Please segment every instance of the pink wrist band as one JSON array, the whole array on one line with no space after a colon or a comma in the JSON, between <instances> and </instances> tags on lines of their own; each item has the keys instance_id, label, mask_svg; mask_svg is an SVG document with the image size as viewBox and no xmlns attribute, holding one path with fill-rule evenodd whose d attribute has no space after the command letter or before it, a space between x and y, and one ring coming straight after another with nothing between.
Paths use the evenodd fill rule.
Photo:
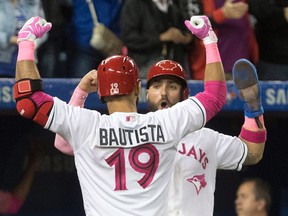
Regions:
<instances>
[{"instance_id":1,"label":"pink wrist band","mask_svg":"<svg viewBox=\"0 0 288 216\"><path fill-rule=\"evenodd\" d=\"M267 133L265 128L265 130L257 131L252 131L248 130L243 127L242 128L240 133L240 137L241 137L246 140L250 142L252 142L258 144L265 142L267 138Z\"/></svg>"},{"instance_id":2,"label":"pink wrist band","mask_svg":"<svg viewBox=\"0 0 288 216\"><path fill-rule=\"evenodd\" d=\"M221 59L217 44L216 42L214 43L210 43L212 44L205 45L206 49L206 64L218 62L221 62Z\"/></svg>"},{"instance_id":3,"label":"pink wrist band","mask_svg":"<svg viewBox=\"0 0 288 216\"><path fill-rule=\"evenodd\" d=\"M84 104L86 99L88 95L88 93L80 88L81 87L77 86L73 93L69 102L70 105L84 107Z\"/></svg>"},{"instance_id":4,"label":"pink wrist band","mask_svg":"<svg viewBox=\"0 0 288 216\"><path fill-rule=\"evenodd\" d=\"M35 47L34 42L30 41L22 41L18 43L18 46L19 48L17 61L28 60L34 60L34 49L35 51L34 45Z\"/></svg>"},{"instance_id":5,"label":"pink wrist band","mask_svg":"<svg viewBox=\"0 0 288 216\"><path fill-rule=\"evenodd\" d=\"M246 116L245 115L245 120L243 126L244 127L249 130L254 131L258 131L259 129L259 128L254 118L249 118ZM258 117L259 120L264 127L264 119L263 115L262 115Z\"/></svg>"}]
</instances>

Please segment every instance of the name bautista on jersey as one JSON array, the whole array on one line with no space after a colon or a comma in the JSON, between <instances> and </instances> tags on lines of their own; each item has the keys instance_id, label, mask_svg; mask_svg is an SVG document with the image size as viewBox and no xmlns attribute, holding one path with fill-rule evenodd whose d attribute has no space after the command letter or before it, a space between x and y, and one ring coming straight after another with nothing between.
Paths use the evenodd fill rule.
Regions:
<instances>
[{"instance_id":1,"label":"name bautista on jersey","mask_svg":"<svg viewBox=\"0 0 288 216\"><path fill-rule=\"evenodd\" d=\"M125 147L136 146L140 144L147 143L164 143L166 139L165 138L162 127L159 125L154 125L150 124L137 129L112 128L99 128L99 141L101 147L110 146L120 147L119 146Z\"/></svg>"}]
</instances>

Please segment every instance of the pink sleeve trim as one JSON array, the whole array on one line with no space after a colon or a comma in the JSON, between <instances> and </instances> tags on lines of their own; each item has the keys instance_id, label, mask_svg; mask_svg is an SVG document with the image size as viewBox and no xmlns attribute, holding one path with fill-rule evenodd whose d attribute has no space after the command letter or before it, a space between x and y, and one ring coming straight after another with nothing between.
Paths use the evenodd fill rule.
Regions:
<instances>
[{"instance_id":1,"label":"pink sleeve trim","mask_svg":"<svg viewBox=\"0 0 288 216\"><path fill-rule=\"evenodd\" d=\"M226 102L226 82L222 81L208 81L204 83L204 92L202 92L198 93L195 97L201 102L204 107L206 111L206 122L207 122L220 111L225 104Z\"/></svg>"}]
</instances>

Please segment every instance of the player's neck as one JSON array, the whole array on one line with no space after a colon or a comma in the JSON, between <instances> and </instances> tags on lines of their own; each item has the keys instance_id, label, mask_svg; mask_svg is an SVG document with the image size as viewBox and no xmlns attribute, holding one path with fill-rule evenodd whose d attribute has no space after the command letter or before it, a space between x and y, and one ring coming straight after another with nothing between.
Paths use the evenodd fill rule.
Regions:
<instances>
[{"instance_id":1,"label":"player's neck","mask_svg":"<svg viewBox=\"0 0 288 216\"><path fill-rule=\"evenodd\" d=\"M126 100L121 100L119 101L107 102L107 106L109 114L111 114L115 112L137 112L137 107L135 103L132 103Z\"/></svg>"}]
</instances>

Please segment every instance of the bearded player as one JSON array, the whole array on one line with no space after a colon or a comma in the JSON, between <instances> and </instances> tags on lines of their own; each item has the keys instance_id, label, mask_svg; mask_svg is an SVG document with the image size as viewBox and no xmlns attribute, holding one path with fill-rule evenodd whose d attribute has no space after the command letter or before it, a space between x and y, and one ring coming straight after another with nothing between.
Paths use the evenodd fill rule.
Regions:
<instances>
[{"instance_id":1,"label":"bearded player","mask_svg":"<svg viewBox=\"0 0 288 216\"><path fill-rule=\"evenodd\" d=\"M203 128L188 135L179 142L178 149L175 161L175 166L170 190L169 201L169 215L174 216L212 216L214 207L214 195L216 180L216 169L235 170L240 171L243 165L252 165L258 163L261 159L263 155L266 139L266 132L263 115L264 111L262 106L260 94L261 91L254 65L246 59L240 59L235 64L233 70L233 76L234 82L238 90L239 96L244 102L245 119L239 137L229 136L207 128ZM147 98L150 111L169 108L186 98L188 92L185 72L181 66L175 62L166 60L157 63L151 67L147 77Z\"/></svg>"},{"instance_id":2,"label":"bearded player","mask_svg":"<svg viewBox=\"0 0 288 216\"><path fill-rule=\"evenodd\" d=\"M141 87L138 68L134 61L127 56L112 56L102 61L97 70L97 91L101 100L107 104L109 115L103 115L99 112L69 105L57 98L49 95L43 91L41 78L34 60L34 41L42 36L51 29L52 25L39 17L31 17L19 32L18 39L19 52L16 67L16 82L14 86L14 93L17 111L24 117L32 120L67 140L73 150L77 172L82 192L86 215L92 216L103 215L168 215L168 204L169 184L173 170L173 164L176 153L176 148L181 138L192 132L201 128L224 106L226 97L225 77L217 45L217 39L206 16L200 17L192 17L188 26L190 30L206 44L207 60L207 66L205 74L204 91L167 109L145 114L137 114L137 102ZM80 82L79 89L81 98L86 88Z\"/></svg>"}]
</instances>

